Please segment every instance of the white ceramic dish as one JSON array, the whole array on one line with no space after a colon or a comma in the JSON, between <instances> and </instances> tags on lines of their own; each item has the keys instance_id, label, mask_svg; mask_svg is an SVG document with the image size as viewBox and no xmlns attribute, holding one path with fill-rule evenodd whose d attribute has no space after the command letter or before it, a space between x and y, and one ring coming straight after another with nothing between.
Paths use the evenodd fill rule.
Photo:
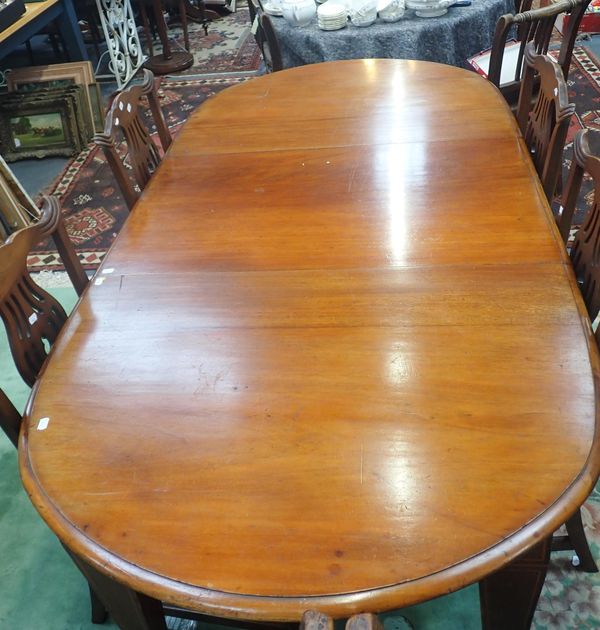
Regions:
<instances>
[{"instance_id":1,"label":"white ceramic dish","mask_svg":"<svg viewBox=\"0 0 600 630\"><path fill-rule=\"evenodd\" d=\"M269 2L265 2L263 6L265 13L270 14L268 15L280 17L284 14L283 13L281 8Z\"/></svg>"}]
</instances>

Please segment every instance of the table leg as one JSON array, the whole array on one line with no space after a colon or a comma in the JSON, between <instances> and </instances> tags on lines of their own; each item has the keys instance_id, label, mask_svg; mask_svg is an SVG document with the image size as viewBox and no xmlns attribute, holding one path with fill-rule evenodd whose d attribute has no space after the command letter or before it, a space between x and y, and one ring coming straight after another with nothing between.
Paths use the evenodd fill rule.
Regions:
<instances>
[{"instance_id":1,"label":"table leg","mask_svg":"<svg viewBox=\"0 0 600 630\"><path fill-rule=\"evenodd\" d=\"M483 630L526 630L530 627L545 578L549 562L551 545L551 537L542 541L526 552L502 569L482 580L479 584L482 621Z\"/></svg>"},{"instance_id":2,"label":"table leg","mask_svg":"<svg viewBox=\"0 0 600 630\"><path fill-rule=\"evenodd\" d=\"M153 72L157 74L166 74L183 70L190 67L193 63L193 55L187 51L172 51L170 46L166 24L163 13L163 9L161 0L154 0L153 5L156 23L163 50L162 55L155 55L146 61L145 66Z\"/></svg>"},{"instance_id":3,"label":"table leg","mask_svg":"<svg viewBox=\"0 0 600 630\"><path fill-rule=\"evenodd\" d=\"M56 20L56 23L60 34L66 46L67 54L70 61L80 61L89 59L75 12L72 0L62 0L63 10Z\"/></svg>"},{"instance_id":4,"label":"table leg","mask_svg":"<svg viewBox=\"0 0 600 630\"><path fill-rule=\"evenodd\" d=\"M113 621L118 625L121 630L167 630L166 623L161 602L132 590L99 572L73 554L71 556L88 581L95 594L108 611Z\"/></svg>"}]
</instances>

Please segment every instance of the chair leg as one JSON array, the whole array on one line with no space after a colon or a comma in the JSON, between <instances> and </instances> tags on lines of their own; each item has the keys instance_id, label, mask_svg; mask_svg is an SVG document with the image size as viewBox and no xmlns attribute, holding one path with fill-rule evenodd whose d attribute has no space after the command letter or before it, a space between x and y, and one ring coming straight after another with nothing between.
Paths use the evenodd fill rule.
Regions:
<instances>
[{"instance_id":1,"label":"chair leg","mask_svg":"<svg viewBox=\"0 0 600 630\"><path fill-rule=\"evenodd\" d=\"M97 624L103 624L106 620L108 616L108 612L96 594L91 585L88 584L89 588L90 597L91 605L91 617L92 623Z\"/></svg>"},{"instance_id":2,"label":"chair leg","mask_svg":"<svg viewBox=\"0 0 600 630\"><path fill-rule=\"evenodd\" d=\"M153 40L153 35L145 5L143 0L141 0L138 4L139 11L142 21L145 36L148 48L148 53L150 57L154 57Z\"/></svg>"},{"instance_id":3,"label":"chair leg","mask_svg":"<svg viewBox=\"0 0 600 630\"><path fill-rule=\"evenodd\" d=\"M584 529L582 520L581 509L578 509L574 515L565 523L569 539L573 548L579 559L579 563L578 568L583 571L588 572L598 572L598 568L591 553Z\"/></svg>"},{"instance_id":4,"label":"chair leg","mask_svg":"<svg viewBox=\"0 0 600 630\"><path fill-rule=\"evenodd\" d=\"M182 27L184 39L184 46L186 51L190 52L190 45L188 29L187 18L186 10L184 0L179 0L179 7L180 19Z\"/></svg>"}]
</instances>

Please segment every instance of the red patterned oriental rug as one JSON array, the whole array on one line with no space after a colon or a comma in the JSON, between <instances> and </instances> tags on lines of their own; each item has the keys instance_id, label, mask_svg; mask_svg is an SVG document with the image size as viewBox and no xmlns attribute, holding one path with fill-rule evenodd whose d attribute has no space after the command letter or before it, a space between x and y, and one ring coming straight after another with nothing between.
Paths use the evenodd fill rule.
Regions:
<instances>
[{"instance_id":1,"label":"red patterned oriental rug","mask_svg":"<svg viewBox=\"0 0 600 630\"><path fill-rule=\"evenodd\" d=\"M59 196L68 233L86 270L93 271L98 267L128 215L127 207L101 150L91 143L87 149L73 159L56 182L46 193ZM159 93L164 114L171 132L175 135L189 115L208 98L224 89L248 79L248 75L229 73L204 77L163 78L160 84ZM39 244L27 261L31 271L63 271L63 266L51 240ZM153 120L148 111L149 121Z\"/></svg>"}]
</instances>

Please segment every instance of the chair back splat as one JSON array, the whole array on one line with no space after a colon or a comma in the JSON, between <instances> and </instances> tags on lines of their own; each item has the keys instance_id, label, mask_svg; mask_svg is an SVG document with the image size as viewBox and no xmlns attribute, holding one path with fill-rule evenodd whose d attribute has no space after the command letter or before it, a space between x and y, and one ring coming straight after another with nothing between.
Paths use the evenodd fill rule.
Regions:
<instances>
[{"instance_id":1,"label":"chair back splat","mask_svg":"<svg viewBox=\"0 0 600 630\"><path fill-rule=\"evenodd\" d=\"M48 236L53 237L66 268L78 294L82 293L88 282L85 274L69 239L61 216L58 202L55 198L44 197L40 218L36 223L12 233L4 243L0 244L0 316L5 326L12 356L18 371L28 386L34 386L52 345L67 319L67 315L59 302L35 283L27 271L27 257L33 246ZM14 446L17 446L22 417L4 392L0 389L0 426ZM108 613L90 586L90 593L93 623L103 623Z\"/></svg>"},{"instance_id":2,"label":"chair back splat","mask_svg":"<svg viewBox=\"0 0 600 630\"><path fill-rule=\"evenodd\" d=\"M54 222L53 207L47 205L43 210L40 222L12 234L6 242L0 246L0 315L6 328L9 343L16 366L21 376L29 386L33 386L50 348L68 317L59 302L33 282L26 267L27 256L32 247L44 238L46 228Z\"/></svg>"},{"instance_id":3,"label":"chair back splat","mask_svg":"<svg viewBox=\"0 0 600 630\"><path fill-rule=\"evenodd\" d=\"M106 118L104 131L94 137L94 142L102 148L130 210L137 200L161 161L159 150L153 141L140 113L140 102L142 97L146 96L157 130L163 151L167 152L172 140L160 106L153 75L149 70L144 70L143 83L134 85L116 95ZM119 134L123 135L126 144L129 163L133 176L133 183L128 173L118 148L120 141Z\"/></svg>"},{"instance_id":4,"label":"chair back splat","mask_svg":"<svg viewBox=\"0 0 600 630\"><path fill-rule=\"evenodd\" d=\"M551 201L556 189L561 167L563 150L570 121L576 106L568 102L567 86L559 66L548 56L535 53L533 44L529 43L525 53L525 72L520 92L517 113L517 120L530 152L547 197ZM535 79L539 76L540 86L537 98L532 102Z\"/></svg>"},{"instance_id":5,"label":"chair back splat","mask_svg":"<svg viewBox=\"0 0 600 630\"><path fill-rule=\"evenodd\" d=\"M570 256L575 276L590 319L593 323L600 311L600 159L591 153L588 141L588 129L583 129L576 134L573 144L573 158L566 186L563 195L563 210L557 220L559 229L564 242L567 243L575 208L585 172L593 179L594 191L593 203L575 237ZM581 510L579 508L566 523L567 535L554 535L552 542L552 550L557 551L574 550L579 561L578 566L582 571L597 572L598 568L590 550L583 525ZM600 326L596 331L596 341L600 344Z\"/></svg>"},{"instance_id":6,"label":"chair back splat","mask_svg":"<svg viewBox=\"0 0 600 630\"><path fill-rule=\"evenodd\" d=\"M514 106L518 97L519 89L523 74L525 50L528 44L532 43L536 54L547 54L553 30L557 17L561 14L569 14L568 24L563 34L558 59L564 78L568 77L576 35L582 19L590 0L559 0L541 8L531 9L532 0L525 0L521 2L516 1L516 13L501 16L497 22L489 59L488 79L500 88L508 103ZM515 53L516 57L505 58L509 36L514 36L518 44L518 49ZM503 74L502 69L504 64L510 64Z\"/></svg>"},{"instance_id":7,"label":"chair back splat","mask_svg":"<svg viewBox=\"0 0 600 630\"><path fill-rule=\"evenodd\" d=\"M576 135L574 142L574 153L572 166L565 194L566 198L565 205L559 226L560 231L568 236L569 231L566 225L572 220L574 202L579 191L584 171L592 177L594 184L594 201L575 237L570 253L572 263L576 278L590 318L593 322L600 310L600 159L592 154L589 147L586 129Z\"/></svg>"}]
</instances>

